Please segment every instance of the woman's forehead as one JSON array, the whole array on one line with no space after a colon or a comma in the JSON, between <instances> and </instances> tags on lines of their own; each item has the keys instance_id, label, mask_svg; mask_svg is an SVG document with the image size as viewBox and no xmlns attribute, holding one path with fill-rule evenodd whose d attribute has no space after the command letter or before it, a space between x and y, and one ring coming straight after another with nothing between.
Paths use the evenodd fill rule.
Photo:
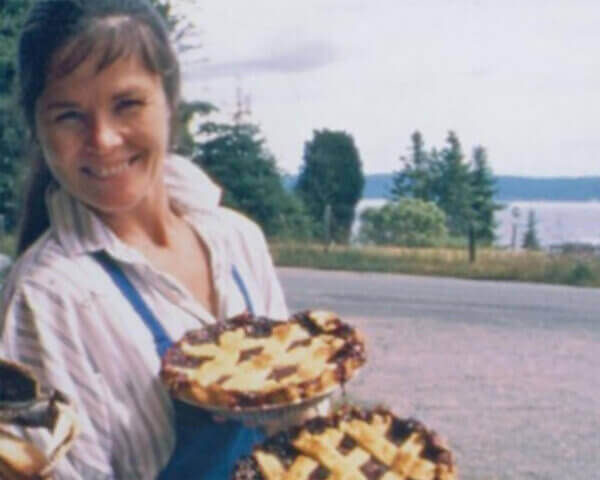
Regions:
<instances>
[{"instance_id":1,"label":"woman's forehead","mask_svg":"<svg viewBox=\"0 0 600 480\"><path fill-rule=\"evenodd\" d=\"M98 90L113 92L128 90L132 90L162 88L160 75L149 71L138 55L129 55L119 58L98 72L98 54L92 54L75 68L71 73L59 75L50 73L47 78L45 90L41 97L48 99L54 97L76 97L81 94L85 95Z\"/></svg>"}]
</instances>

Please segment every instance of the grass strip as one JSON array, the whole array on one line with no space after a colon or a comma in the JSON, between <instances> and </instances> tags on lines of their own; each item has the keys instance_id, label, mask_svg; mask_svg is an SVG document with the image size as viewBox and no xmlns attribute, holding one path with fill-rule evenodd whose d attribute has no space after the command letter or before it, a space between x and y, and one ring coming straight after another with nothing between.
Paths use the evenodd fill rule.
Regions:
<instances>
[{"instance_id":1,"label":"grass strip","mask_svg":"<svg viewBox=\"0 0 600 480\"><path fill-rule=\"evenodd\" d=\"M512 251L491 248L479 249L476 262L470 264L466 250L461 249L335 246L325 249L322 245L290 243L271 243L271 251L276 265L329 270L343 270L445 276L461 278L545 283L596 287L600 286L600 259L592 256L557 255L544 252Z\"/></svg>"}]
</instances>

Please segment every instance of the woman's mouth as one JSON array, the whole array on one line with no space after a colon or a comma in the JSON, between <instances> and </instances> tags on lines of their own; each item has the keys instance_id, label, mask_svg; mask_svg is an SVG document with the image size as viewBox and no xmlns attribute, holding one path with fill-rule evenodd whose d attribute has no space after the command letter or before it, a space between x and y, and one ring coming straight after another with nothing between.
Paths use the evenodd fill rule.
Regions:
<instances>
[{"instance_id":1,"label":"woman's mouth","mask_svg":"<svg viewBox=\"0 0 600 480\"><path fill-rule=\"evenodd\" d=\"M139 157L139 155L136 155L128 160L112 165L99 166L95 165L89 165L84 167L83 170L86 173L94 177L101 179L108 179L119 175L128 170Z\"/></svg>"}]
</instances>

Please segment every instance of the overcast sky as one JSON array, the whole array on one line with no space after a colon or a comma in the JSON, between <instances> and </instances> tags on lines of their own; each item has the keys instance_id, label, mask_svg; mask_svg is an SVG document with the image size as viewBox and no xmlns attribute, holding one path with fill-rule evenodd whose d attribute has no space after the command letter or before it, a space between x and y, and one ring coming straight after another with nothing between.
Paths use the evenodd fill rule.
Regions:
<instances>
[{"instance_id":1,"label":"overcast sky","mask_svg":"<svg viewBox=\"0 0 600 480\"><path fill-rule=\"evenodd\" d=\"M412 131L421 130L428 148L444 146L448 129L455 130L468 156L475 145L485 146L494 173L536 176L567 176L600 175L600 0L419 0L173 0L181 3L202 32L203 49L183 56L185 97L210 100L229 115L234 109L237 86L251 97L252 120L258 124L281 169L294 174L301 165L303 146L315 129L327 128L346 131L354 136L366 173L387 172L399 169L399 156L407 152Z\"/></svg>"}]
</instances>

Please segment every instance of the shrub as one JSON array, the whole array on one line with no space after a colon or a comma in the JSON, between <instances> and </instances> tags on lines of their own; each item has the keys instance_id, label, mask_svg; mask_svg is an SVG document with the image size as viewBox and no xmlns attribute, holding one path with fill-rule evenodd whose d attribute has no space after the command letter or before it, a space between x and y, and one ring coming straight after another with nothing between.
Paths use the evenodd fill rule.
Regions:
<instances>
[{"instance_id":1,"label":"shrub","mask_svg":"<svg viewBox=\"0 0 600 480\"><path fill-rule=\"evenodd\" d=\"M406 198L396 202L391 202L379 208L368 208L361 215L361 225L359 236L361 242L379 245L392 245L418 247L439 245L444 241L447 235L446 225L446 217L443 211L433 203L413 198Z\"/></svg>"}]
</instances>

